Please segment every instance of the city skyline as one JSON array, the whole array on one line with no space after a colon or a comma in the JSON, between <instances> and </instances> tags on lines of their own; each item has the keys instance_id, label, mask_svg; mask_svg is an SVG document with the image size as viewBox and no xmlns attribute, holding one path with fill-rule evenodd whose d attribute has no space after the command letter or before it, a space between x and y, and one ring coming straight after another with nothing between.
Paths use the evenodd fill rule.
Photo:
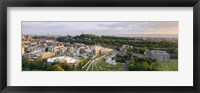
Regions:
<instances>
[{"instance_id":1,"label":"city skyline","mask_svg":"<svg viewBox=\"0 0 200 93\"><path fill-rule=\"evenodd\" d=\"M151 21L147 22L143 21L127 22L64 22L22 22L22 45L21 49L22 59L22 71L178 71L178 21Z\"/></svg>"},{"instance_id":2,"label":"city skyline","mask_svg":"<svg viewBox=\"0 0 200 93\"><path fill-rule=\"evenodd\" d=\"M23 21L22 24L22 34L31 35L48 35L46 34L55 35L69 35L73 36L83 34L81 33L88 34L102 35L125 34L129 35L134 34L159 34L157 35L165 34L178 35L178 21L145 21L121 22L78 22L63 22L65 21L60 22L56 22L48 21L44 22L30 21Z\"/></svg>"}]
</instances>

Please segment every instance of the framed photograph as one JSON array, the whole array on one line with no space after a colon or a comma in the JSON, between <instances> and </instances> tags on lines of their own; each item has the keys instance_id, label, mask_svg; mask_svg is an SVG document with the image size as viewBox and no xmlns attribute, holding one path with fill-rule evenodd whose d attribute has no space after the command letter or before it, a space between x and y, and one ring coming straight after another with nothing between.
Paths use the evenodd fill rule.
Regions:
<instances>
[{"instance_id":1,"label":"framed photograph","mask_svg":"<svg viewBox=\"0 0 200 93\"><path fill-rule=\"evenodd\" d=\"M1 53L0 60L0 87L2 93L14 93L47 92L69 92L73 93L92 92L145 93L154 92L164 93L168 92L177 93L199 93L199 55L199 17L200 5L199 0L175 0L171 1L159 0L103 0L99 1L95 0L52 0L46 1L36 0L32 1L28 0L9 0L0 2L1 28L0 34L1 36L0 49Z\"/></svg>"}]
</instances>

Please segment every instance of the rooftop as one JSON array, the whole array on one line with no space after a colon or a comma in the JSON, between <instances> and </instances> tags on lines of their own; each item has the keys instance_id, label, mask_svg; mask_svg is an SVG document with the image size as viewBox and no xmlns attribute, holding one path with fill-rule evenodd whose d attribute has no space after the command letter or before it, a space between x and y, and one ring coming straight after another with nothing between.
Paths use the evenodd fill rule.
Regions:
<instances>
[{"instance_id":1,"label":"rooftop","mask_svg":"<svg viewBox=\"0 0 200 93\"><path fill-rule=\"evenodd\" d=\"M59 56L61 57L57 57L49 58L48 57L47 62L52 63L57 61L64 62L66 61L68 63L76 63L77 61L77 60L71 57L65 56Z\"/></svg>"}]
</instances>

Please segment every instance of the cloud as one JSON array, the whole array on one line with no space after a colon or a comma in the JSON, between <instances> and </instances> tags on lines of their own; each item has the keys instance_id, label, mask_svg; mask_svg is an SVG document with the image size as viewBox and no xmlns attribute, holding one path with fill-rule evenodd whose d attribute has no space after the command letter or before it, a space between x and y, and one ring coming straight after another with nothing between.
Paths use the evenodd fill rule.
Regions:
<instances>
[{"instance_id":1,"label":"cloud","mask_svg":"<svg viewBox=\"0 0 200 93\"><path fill-rule=\"evenodd\" d=\"M99 24L99 26L111 28L115 28L119 27L124 28L132 28L132 29L141 27L145 29L150 28L162 28L173 27L177 27L178 25L179 24L175 21L159 21L161 22L157 21L153 21L153 22L148 21L144 22L143 21L140 21L136 22L121 22L110 24Z\"/></svg>"},{"instance_id":2,"label":"cloud","mask_svg":"<svg viewBox=\"0 0 200 93\"><path fill-rule=\"evenodd\" d=\"M173 33L173 34L178 32L178 22L172 21L145 21L147 22L143 21L123 22L74 22L64 22L66 21L60 22L37 22L31 22L25 21L27 22L22 22L22 33L24 34L28 34L45 35L49 33L49 34L62 35L78 35L82 33L82 32L90 34L104 35L107 34L129 34L144 33L148 34L149 33Z\"/></svg>"},{"instance_id":3,"label":"cloud","mask_svg":"<svg viewBox=\"0 0 200 93\"><path fill-rule=\"evenodd\" d=\"M165 28L178 27L178 22L177 21L173 21L169 22L171 21L168 21L164 22L153 22L149 24L149 22L147 26L147 27L152 28Z\"/></svg>"},{"instance_id":4,"label":"cloud","mask_svg":"<svg viewBox=\"0 0 200 93\"><path fill-rule=\"evenodd\" d=\"M102 27L115 28L130 28L128 27L132 25L132 23L130 22L116 22L118 23L108 24L98 24L98 26Z\"/></svg>"}]
</instances>

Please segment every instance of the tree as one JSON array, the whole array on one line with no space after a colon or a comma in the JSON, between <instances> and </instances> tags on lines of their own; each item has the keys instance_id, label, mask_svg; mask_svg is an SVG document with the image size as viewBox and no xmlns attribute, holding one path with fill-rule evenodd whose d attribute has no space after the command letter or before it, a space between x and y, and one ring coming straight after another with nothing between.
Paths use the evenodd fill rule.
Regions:
<instances>
[{"instance_id":1,"label":"tree","mask_svg":"<svg viewBox=\"0 0 200 93\"><path fill-rule=\"evenodd\" d=\"M135 62L138 62L139 61L139 57L137 55L133 55L133 58Z\"/></svg>"},{"instance_id":2,"label":"tree","mask_svg":"<svg viewBox=\"0 0 200 93\"><path fill-rule=\"evenodd\" d=\"M130 63L128 66L128 70L133 71L147 71L151 70L150 67L147 62L140 62L138 63Z\"/></svg>"},{"instance_id":3,"label":"tree","mask_svg":"<svg viewBox=\"0 0 200 93\"><path fill-rule=\"evenodd\" d=\"M126 50L129 52L133 52L133 48L131 47L130 47Z\"/></svg>"},{"instance_id":4,"label":"tree","mask_svg":"<svg viewBox=\"0 0 200 93\"><path fill-rule=\"evenodd\" d=\"M158 61L157 62L153 62L151 65L151 70L157 71L161 71L162 70L161 65L162 63Z\"/></svg>"},{"instance_id":5,"label":"tree","mask_svg":"<svg viewBox=\"0 0 200 93\"><path fill-rule=\"evenodd\" d=\"M133 71L134 69L134 64L129 64L128 66L128 70Z\"/></svg>"},{"instance_id":6,"label":"tree","mask_svg":"<svg viewBox=\"0 0 200 93\"><path fill-rule=\"evenodd\" d=\"M145 50L145 48L139 48L139 52L140 54L144 54Z\"/></svg>"},{"instance_id":7,"label":"tree","mask_svg":"<svg viewBox=\"0 0 200 93\"><path fill-rule=\"evenodd\" d=\"M66 61L62 63L61 62L61 66L65 71L69 70L69 66L67 62Z\"/></svg>"},{"instance_id":8,"label":"tree","mask_svg":"<svg viewBox=\"0 0 200 93\"><path fill-rule=\"evenodd\" d=\"M52 66L52 70L55 71L64 71L64 69L58 64L56 64Z\"/></svg>"},{"instance_id":9,"label":"tree","mask_svg":"<svg viewBox=\"0 0 200 93\"><path fill-rule=\"evenodd\" d=\"M36 60L35 58L35 62L41 62L42 60L41 56L40 58L39 56Z\"/></svg>"},{"instance_id":10,"label":"tree","mask_svg":"<svg viewBox=\"0 0 200 93\"><path fill-rule=\"evenodd\" d=\"M31 70L40 70L44 71L49 70L49 65L47 63L47 59L44 59L40 57L36 59L28 65L28 68Z\"/></svg>"},{"instance_id":11,"label":"tree","mask_svg":"<svg viewBox=\"0 0 200 93\"><path fill-rule=\"evenodd\" d=\"M178 48L175 48L174 50L174 54L178 54Z\"/></svg>"},{"instance_id":12,"label":"tree","mask_svg":"<svg viewBox=\"0 0 200 93\"><path fill-rule=\"evenodd\" d=\"M30 57L27 57L26 59L26 63L29 64L30 64Z\"/></svg>"},{"instance_id":13,"label":"tree","mask_svg":"<svg viewBox=\"0 0 200 93\"><path fill-rule=\"evenodd\" d=\"M144 71L150 70L150 67L147 62L143 62L141 63L142 67L141 69Z\"/></svg>"}]
</instances>

